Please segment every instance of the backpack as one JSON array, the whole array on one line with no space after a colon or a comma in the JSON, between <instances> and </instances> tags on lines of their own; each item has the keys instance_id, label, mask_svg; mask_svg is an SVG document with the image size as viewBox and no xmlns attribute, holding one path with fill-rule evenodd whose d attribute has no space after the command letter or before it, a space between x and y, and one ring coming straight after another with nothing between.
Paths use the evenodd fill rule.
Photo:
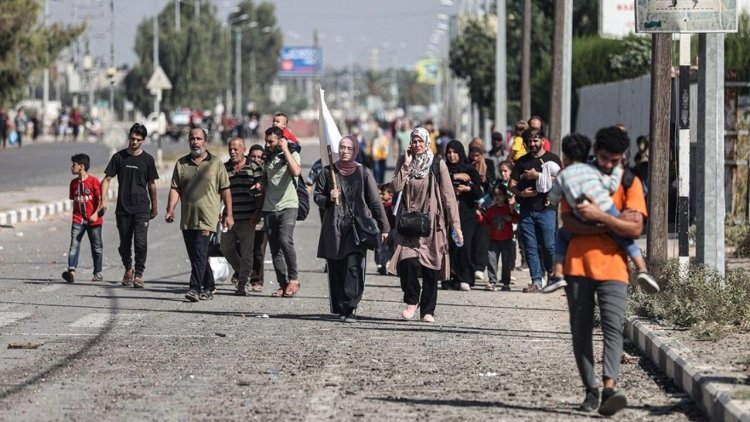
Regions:
<instances>
[{"instance_id":1,"label":"backpack","mask_svg":"<svg viewBox=\"0 0 750 422\"><path fill-rule=\"evenodd\" d=\"M295 179L293 179L296 188L298 199L299 204L298 208L297 221L304 221L307 217L309 213L310 208L309 199L309 194L307 190L306 184L300 173L300 175Z\"/></svg>"}]
</instances>

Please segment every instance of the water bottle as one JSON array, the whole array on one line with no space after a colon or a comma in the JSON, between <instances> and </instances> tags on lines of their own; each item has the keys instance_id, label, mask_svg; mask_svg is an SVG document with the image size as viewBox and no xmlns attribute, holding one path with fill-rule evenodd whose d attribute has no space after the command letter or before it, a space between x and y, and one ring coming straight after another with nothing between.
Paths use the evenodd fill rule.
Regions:
<instances>
[{"instance_id":1,"label":"water bottle","mask_svg":"<svg viewBox=\"0 0 750 422\"><path fill-rule=\"evenodd\" d=\"M453 240L457 247L463 247L463 242L459 242L459 240L458 233L453 229L451 230L451 235Z\"/></svg>"}]
</instances>

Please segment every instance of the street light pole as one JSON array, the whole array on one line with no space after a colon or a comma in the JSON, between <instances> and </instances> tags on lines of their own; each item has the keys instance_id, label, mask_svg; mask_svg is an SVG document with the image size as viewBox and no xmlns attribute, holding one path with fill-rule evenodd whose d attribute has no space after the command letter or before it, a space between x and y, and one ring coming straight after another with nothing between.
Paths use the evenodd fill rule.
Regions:
<instances>
[{"instance_id":1,"label":"street light pole","mask_svg":"<svg viewBox=\"0 0 750 422\"><path fill-rule=\"evenodd\" d=\"M235 90L236 112L238 116L242 116L242 110L241 103L242 105L241 94L241 53L242 33L240 29L235 28Z\"/></svg>"}]
</instances>

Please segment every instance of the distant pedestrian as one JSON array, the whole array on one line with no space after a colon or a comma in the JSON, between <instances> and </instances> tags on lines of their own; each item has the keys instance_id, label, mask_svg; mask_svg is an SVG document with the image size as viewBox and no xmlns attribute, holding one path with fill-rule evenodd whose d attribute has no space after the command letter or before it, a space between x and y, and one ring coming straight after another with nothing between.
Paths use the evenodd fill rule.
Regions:
<instances>
[{"instance_id":1,"label":"distant pedestrian","mask_svg":"<svg viewBox=\"0 0 750 422\"><path fill-rule=\"evenodd\" d=\"M232 200L229 177L221 160L206 150L208 134L206 129L200 127L189 130L190 154L182 157L176 162L173 172L165 217L166 223L173 223L175 216L175 208L181 200L180 227L191 265L191 272L188 291L184 297L191 302L213 299L215 284L212 270L208 260L208 253L211 234L216 232L220 217L220 200L225 204L225 210L221 218L223 226L230 231L234 227Z\"/></svg>"},{"instance_id":2,"label":"distant pedestrian","mask_svg":"<svg viewBox=\"0 0 750 422\"><path fill-rule=\"evenodd\" d=\"M70 115L69 122L70 127L72 132L72 138L73 142L76 142L80 133L80 129L83 124L83 117L78 108L73 108L73 109Z\"/></svg>"},{"instance_id":3,"label":"distant pedestrian","mask_svg":"<svg viewBox=\"0 0 750 422\"><path fill-rule=\"evenodd\" d=\"M80 249L80 244L84 234L88 236L90 243L94 269L92 281L102 281L102 262L103 248L101 231L103 220L100 214L103 205L101 188L99 180L94 176L88 174L91 159L85 154L77 154L71 157L71 173L77 176L70 182L69 197L73 202L73 209L70 246L68 256L68 269L62 274L62 278L72 284L76 278L76 269L78 265Z\"/></svg>"},{"instance_id":4,"label":"distant pedestrian","mask_svg":"<svg viewBox=\"0 0 750 422\"><path fill-rule=\"evenodd\" d=\"M265 177L261 166L245 156L244 140L240 138L234 138L228 142L229 160L224 165L229 176L234 226L221 235L221 252L232 267L234 271L233 281L236 280L237 289L235 294L241 296L247 295L247 287L252 273L255 227L261 218L262 198L265 187Z\"/></svg>"},{"instance_id":5,"label":"distant pedestrian","mask_svg":"<svg viewBox=\"0 0 750 422\"><path fill-rule=\"evenodd\" d=\"M17 134L17 144L19 148L21 148L24 137L27 131L27 125L28 121L24 111L22 108L19 108L14 121L16 134Z\"/></svg>"},{"instance_id":6,"label":"distant pedestrian","mask_svg":"<svg viewBox=\"0 0 750 422\"><path fill-rule=\"evenodd\" d=\"M561 167L561 163L558 156L543 149L544 134L541 130L530 128L523 132L524 145L528 152L518 160L513 168L509 186L520 205L521 218L520 223L520 229L527 261L530 270L531 282L523 291L533 293L541 291L544 278L552 274L553 270L553 256L557 224L557 216L556 207L549 204L545 194L537 191L537 180L542 174L542 167L544 163L551 161Z\"/></svg>"},{"instance_id":7,"label":"distant pedestrian","mask_svg":"<svg viewBox=\"0 0 750 422\"><path fill-rule=\"evenodd\" d=\"M143 124L135 123L130 128L128 138L128 147L114 154L105 170L105 176L102 182L102 194L106 197L112 177L116 176L118 181L118 194L115 214L120 241L118 250L125 270L122 280L122 286L144 287L143 277L147 255L149 221L157 216L157 200L156 181L159 177L153 157L141 148L142 144L148 133ZM132 258L133 249L135 265Z\"/></svg>"},{"instance_id":8,"label":"distant pedestrian","mask_svg":"<svg viewBox=\"0 0 750 422\"><path fill-rule=\"evenodd\" d=\"M355 160L359 146L357 140L352 135L340 139L338 149L339 159L333 166L337 183L334 185L331 172L331 166L326 166L317 179L314 194L315 203L325 211L318 246L317 256L327 260L331 309L331 313L339 315L342 321L355 322L357 308L362 296L365 283L366 247L356 244L354 234L355 216L374 218L381 233L381 243L386 240L390 227L381 202L373 174Z\"/></svg>"},{"instance_id":9,"label":"distant pedestrian","mask_svg":"<svg viewBox=\"0 0 750 422\"><path fill-rule=\"evenodd\" d=\"M611 197L617 209L622 213L618 218L604 211L594 203L571 204L563 198L560 208L563 227L575 234L568 247L563 271L568 284L566 288L574 355L581 379L586 390L584 400L579 409L585 411L598 410L600 414L610 416L627 406L627 400L623 392L616 390L623 350L623 330L627 305L627 293L630 277L626 255L610 233L634 239L640 236L647 213L641 181L636 177L628 188L622 183ZM594 146L595 164L603 173L609 173L622 164L623 157L630 144L627 134L617 127L603 128L597 132ZM593 341L594 313L597 302L600 313L601 328L603 339L603 370L601 383L596 377ZM597 228L582 222L572 213L573 207L587 221L599 223Z\"/></svg>"},{"instance_id":10,"label":"distant pedestrian","mask_svg":"<svg viewBox=\"0 0 750 422\"><path fill-rule=\"evenodd\" d=\"M398 161L392 183L395 191L402 193L401 204L397 221L407 212L424 214L429 224L428 232L422 236L412 234L398 223L395 232L395 249L388 268L389 272L399 275L404 294L403 299L407 306L401 313L402 318L411 319L419 307L422 322L434 322L439 280L447 280L450 275L450 263L448 255L448 232L452 229L458 242L463 244L463 239L456 201L447 166L442 160L435 158L431 148L432 142L429 132L425 128L417 127L412 132L410 145Z\"/></svg>"},{"instance_id":11,"label":"distant pedestrian","mask_svg":"<svg viewBox=\"0 0 750 422\"><path fill-rule=\"evenodd\" d=\"M269 244L279 287L271 296L276 297L292 297L300 290L300 282L298 276L297 257L294 245L293 235L298 212L299 202L295 181L301 173L300 156L298 152L291 152L288 140L284 137L282 129L273 126L265 130L266 152L266 159L264 167L267 178L267 187L263 210Z\"/></svg>"},{"instance_id":12,"label":"distant pedestrian","mask_svg":"<svg viewBox=\"0 0 750 422\"><path fill-rule=\"evenodd\" d=\"M0 107L0 142L2 145L2 149L5 149L8 136L8 117L5 111Z\"/></svg>"}]
</instances>

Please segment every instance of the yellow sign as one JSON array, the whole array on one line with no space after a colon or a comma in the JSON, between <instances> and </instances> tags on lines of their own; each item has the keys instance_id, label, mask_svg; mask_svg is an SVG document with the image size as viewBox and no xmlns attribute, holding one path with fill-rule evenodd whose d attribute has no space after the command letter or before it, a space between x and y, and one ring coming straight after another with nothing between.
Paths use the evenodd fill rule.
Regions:
<instances>
[{"instance_id":1,"label":"yellow sign","mask_svg":"<svg viewBox=\"0 0 750 422\"><path fill-rule=\"evenodd\" d=\"M438 79L440 75L440 61L437 59L421 59L416 63L417 81L419 83L434 85L438 82Z\"/></svg>"}]
</instances>

